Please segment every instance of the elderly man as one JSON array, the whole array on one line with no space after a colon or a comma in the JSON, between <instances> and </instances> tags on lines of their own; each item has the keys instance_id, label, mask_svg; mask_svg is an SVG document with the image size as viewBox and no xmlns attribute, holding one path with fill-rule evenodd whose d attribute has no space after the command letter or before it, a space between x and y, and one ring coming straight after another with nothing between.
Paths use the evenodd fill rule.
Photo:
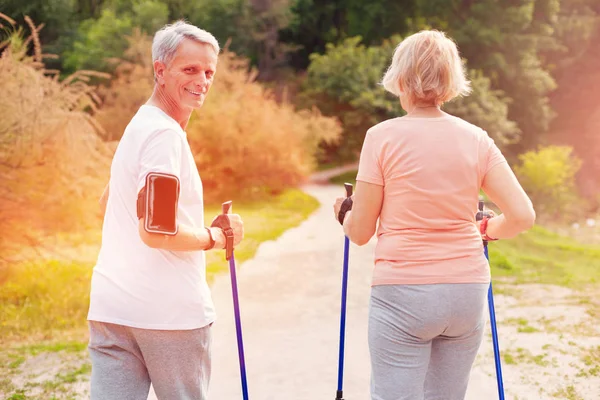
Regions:
<instances>
[{"instance_id":1,"label":"elderly man","mask_svg":"<svg viewBox=\"0 0 600 400\"><path fill-rule=\"evenodd\" d=\"M156 85L152 95L146 104L142 105L127 127L114 156L109 183L101 199L105 212L101 249L93 272L88 320L90 333L89 349L92 361L91 400L146 400L151 382L159 399L206 399L211 368L210 350L211 342L210 332L215 313L205 274L205 250L225 248L226 240L223 230L218 227L204 228L202 183L187 140L185 130L192 112L202 106L214 79L219 51L217 40L210 33L181 21L158 30L153 40L152 53ZM148 186L147 176L154 173L164 174L179 180L179 190L172 205L177 211L176 234L162 234L148 230L145 220L150 214L139 213L137 206L138 194ZM229 214L229 223L233 231L233 245L238 244L243 238L243 224L239 215Z\"/></svg>"}]
</instances>

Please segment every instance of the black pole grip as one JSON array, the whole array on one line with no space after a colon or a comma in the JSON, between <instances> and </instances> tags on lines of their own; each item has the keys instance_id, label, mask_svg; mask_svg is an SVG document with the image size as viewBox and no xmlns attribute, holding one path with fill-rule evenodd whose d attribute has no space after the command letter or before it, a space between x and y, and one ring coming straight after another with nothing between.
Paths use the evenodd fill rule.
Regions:
<instances>
[{"instance_id":1,"label":"black pole grip","mask_svg":"<svg viewBox=\"0 0 600 400\"><path fill-rule=\"evenodd\" d=\"M484 211L484 201L482 197L479 198L478 207L478 211L476 215L476 221L480 221L482 220L484 216L490 218L494 215L490 212L488 212Z\"/></svg>"},{"instance_id":2,"label":"black pole grip","mask_svg":"<svg viewBox=\"0 0 600 400\"><path fill-rule=\"evenodd\" d=\"M353 193L353 185L349 183L344 183L344 186L346 190L346 197L351 197Z\"/></svg>"}]
</instances>

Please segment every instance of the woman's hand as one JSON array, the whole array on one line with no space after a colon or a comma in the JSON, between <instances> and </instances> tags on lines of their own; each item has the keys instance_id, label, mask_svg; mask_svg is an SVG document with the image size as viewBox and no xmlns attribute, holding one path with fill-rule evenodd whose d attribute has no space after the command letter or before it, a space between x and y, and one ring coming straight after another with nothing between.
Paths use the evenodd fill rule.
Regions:
<instances>
[{"instance_id":1,"label":"woman's hand","mask_svg":"<svg viewBox=\"0 0 600 400\"><path fill-rule=\"evenodd\" d=\"M489 210L485 210L485 213L488 214L488 219L490 219L496 217L496 215L494 212L494 211L487 209ZM476 225L479 232L481 233L481 226L482 220L478 220L480 221L476 221ZM483 234L481 234L481 235L483 239Z\"/></svg>"},{"instance_id":2,"label":"woman's hand","mask_svg":"<svg viewBox=\"0 0 600 400\"><path fill-rule=\"evenodd\" d=\"M333 204L334 212L334 217L336 220L337 222L338 218L340 209L342 204L345 199L345 197L340 197L336 199L334 205Z\"/></svg>"}]
</instances>

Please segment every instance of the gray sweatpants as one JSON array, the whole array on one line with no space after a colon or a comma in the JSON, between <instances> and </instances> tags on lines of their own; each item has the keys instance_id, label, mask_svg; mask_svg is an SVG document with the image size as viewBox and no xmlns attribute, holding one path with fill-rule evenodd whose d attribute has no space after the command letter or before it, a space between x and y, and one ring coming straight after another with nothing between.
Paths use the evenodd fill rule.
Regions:
<instances>
[{"instance_id":1,"label":"gray sweatpants","mask_svg":"<svg viewBox=\"0 0 600 400\"><path fill-rule=\"evenodd\" d=\"M151 383L159 400L206 400L211 370L210 348L211 344L211 327L207 326L199 329L174 331L138 329L119 325L90 321L89 325L90 335L89 348L92 364L91 391L91 400L147 400Z\"/></svg>"},{"instance_id":2,"label":"gray sweatpants","mask_svg":"<svg viewBox=\"0 0 600 400\"><path fill-rule=\"evenodd\" d=\"M368 334L372 368L371 385L371 400L464 400L471 368L482 340L484 324L484 311L489 284L433 284L429 285L388 285L374 286L371 293Z\"/></svg>"}]
</instances>

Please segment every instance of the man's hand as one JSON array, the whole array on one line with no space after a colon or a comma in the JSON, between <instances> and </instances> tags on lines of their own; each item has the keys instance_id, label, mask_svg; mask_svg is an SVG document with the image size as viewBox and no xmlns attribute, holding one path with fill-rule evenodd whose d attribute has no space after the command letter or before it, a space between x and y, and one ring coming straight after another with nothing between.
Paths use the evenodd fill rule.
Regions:
<instances>
[{"instance_id":1,"label":"man's hand","mask_svg":"<svg viewBox=\"0 0 600 400\"><path fill-rule=\"evenodd\" d=\"M243 222L240 215L236 214L227 214L228 219L234 235L234 246L236 246L243 240L244 234ZM214 248L220 249L224 249L226 245L226 239L224 234L221 228L215 227L210 228L212 234L215 241L215 245Z\"/></svg>"}]
</instances>

